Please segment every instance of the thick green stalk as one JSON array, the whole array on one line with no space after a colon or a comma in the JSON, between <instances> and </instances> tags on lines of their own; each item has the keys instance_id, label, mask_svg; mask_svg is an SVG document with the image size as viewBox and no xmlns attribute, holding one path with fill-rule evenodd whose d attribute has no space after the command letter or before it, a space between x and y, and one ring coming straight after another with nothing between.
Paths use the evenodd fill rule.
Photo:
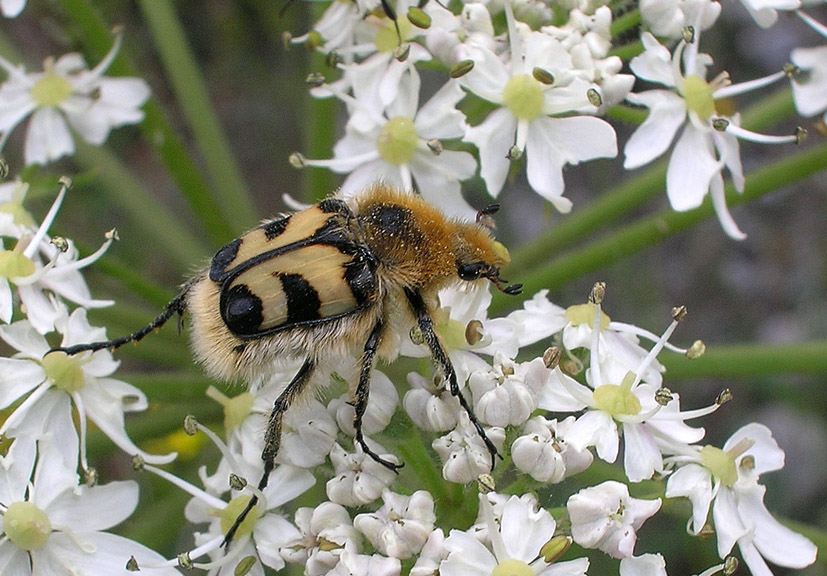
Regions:
<instances>
[{"instance_id":1,"label":"thick green stalk","mask_svg":"<svg viewBox=\"0 0 827 576\"><path fill-rule=\"evenodd\" d=\"M258 218L253 202L231 150L230 145L210 102L208 89L186 39L172 3L153 0L142 0L139 4L152 34L154 42L176 96L177 103L183 111L195 137L195 142L205 161L205 166L212 183L212 197L215 204L214 210L220 210L235 230L234 235L255 223Z\"/></svg>"},{"instance_id":2,"label":"thick green stalk","mask_svg":"<svg viewBox=\"0 0 827 576\"><path fill-rule=\"evenodd\" d=\"M669 380L699 378L739 378L780 374L827 374L827 340L775 345L746 345L710 346L702 356L693 360L671 354L662 354L658 359L666 367Z\"/></svg>"}]
</instances>

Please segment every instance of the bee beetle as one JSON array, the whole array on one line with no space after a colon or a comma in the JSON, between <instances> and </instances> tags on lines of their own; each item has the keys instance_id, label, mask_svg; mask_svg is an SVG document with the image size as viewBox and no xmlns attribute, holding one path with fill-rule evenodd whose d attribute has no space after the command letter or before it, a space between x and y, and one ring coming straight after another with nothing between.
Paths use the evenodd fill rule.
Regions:
<instances>
[{"instance_id":1,"label":"bee beetle","mask_svg":"<svg viewBox=\"0 0 827 576\"><path fill-rule=\"evenodd\" d=\"M362 421L368 402L371 373L377 356L395 355L392 334L416 324L435 362L490 452L493 464L497 452L461 392L454 369L434 327L431 311L437 304L437 291L458 280L469 282L487 279L506 294L520 294L521 285L505 286L499 271L510 261L506 250L479 221L497 210L497 205L481 211L473 224L449 219L417 195L377 184L348 201L332 197L300 212L267 221L218 250L207 269L185 284L182 291L150 324L128 336L108 341L53 349L69 354L115 348L141 339L176 315L190 314L193 354L212 377L227 381L260 378L277 357L305 359L302 366L274 403L263 443L263 475L258 488L265 489L279 449L283 415L306 388L320 361L352 354L361 358L354 405L355 440L368 455L393 471L400 466L383 459L368 446L362 434ZM255 495L224 538L228 545L241 522L257 501Z\"/></svg>"}]
</instances>

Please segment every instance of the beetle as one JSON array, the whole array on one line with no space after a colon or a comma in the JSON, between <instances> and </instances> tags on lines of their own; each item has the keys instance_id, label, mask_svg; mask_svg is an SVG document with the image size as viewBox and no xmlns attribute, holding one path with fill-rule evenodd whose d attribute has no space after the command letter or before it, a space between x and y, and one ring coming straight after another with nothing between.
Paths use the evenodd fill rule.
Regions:
<instances>
[{"instance_id":1,"label":"beetle","mask_svg":"<svg viewBox=\"0 0 827 576\"><path fill-rule=\"evenodd\" d=\"M263 475L257 487L264 490L279 450L284 413L308 390L311 377L322 361L350 356L360 357L354 405L355 442L373 459L394 471L401 466L381 458L368 446L362 432L362 420L368 403L371 373L377 357L393 357L397 340L390 335L405 333L405 327L417 326L434 362L490 452L493 466L497 452L460 389L456 373L434 325L432 311L438 306L437 291L456 282L491 281L499 290L512 295L521 293L521 284L506 285L499 272L509 261L508 253L480 221L497 211L496 204L479 212L475 223L448 218L420 196L377 183L349 200L332 196L304 210L266 221L218 250L208 268L183 285L182 290L150 324L123 338L53 349L68 354L116 348L140 340L175 316L189 315L193 355L211 376L224 381L245 380L249 382L266 375L277 358L303 358L303 364L275 401L264 438ZM258 501L254 495L224 538L229 545L238 527Z\"/></svg>"}]
</instances>

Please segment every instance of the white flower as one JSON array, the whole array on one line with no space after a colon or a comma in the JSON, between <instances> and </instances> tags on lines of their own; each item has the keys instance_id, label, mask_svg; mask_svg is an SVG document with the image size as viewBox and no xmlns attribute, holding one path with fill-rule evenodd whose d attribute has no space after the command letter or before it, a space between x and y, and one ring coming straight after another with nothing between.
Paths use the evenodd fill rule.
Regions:
<instances>
[{"instance_id":1,"label":"white flower","mask_svg":"<svg viewBox=\"0 0 827 576\"><path fill-rule=\"evenodd\" d=\"M99 145L104 143L111 129L127 124L139 123L145 117L140 108L150 96L150 89L144 80L137 78L107 78L103 76L120 48L122 35L117 33L112 49L94 69L89 70L81 55L76 53L64 55L57 60L46 60L43 73L26 73L22 66L16 66L0 57L0 65L10 77L0 86L0 150L16 126L31 114L25 145L25 164L44 164L73 153L75 148L69 126L88 144Z\"/></svg>"},{"instance_id":2,"label":"white flower","mask_svg":"<svg viewBox=\"0 0 827 576\"><path fill-rule=\"evenodd\" d=\"M641 0L639 7L642 20L649 32L661 38L675 39L680 38L684 28L688 25L698 26L700 30L705 30L711 27L716 22L721 10L720 4L709 0Z\"/></svg>"},{"instance_id":3,"label":"white flower","mask_svg":"<svg viewBox=\"0 0 827 576\"><path fill-rule=\"evenodd\" d=\"M341 505L353 507L368 504L379 498L384 490L397 477L394 472L364 452L361 447L357 445L355 453L348 453L339 444L335 444L330 454L330 458L334 468L334 476L327 482L326 491L328 498L332 501ZM371 449L378 454L385 460L396 462L396 457L386 453L384 449L375 443L371 443Z\"/></svg>"},{"instance_id":4,"label":"white flower","mask_svg":"<svg viewBox=\"0 0 827 576\"><path fill-rule=\"evenodd\" d=\"M387 427L395 412L399 402L398 391L387 375L378 370L371 371L370 393L369 400L362 421L362 430L365 436L368 436L379 433ZM356 432L354 426L355 409L352 394L346 394L330 402L327 410L334 415L339 428L347 434L353 436Z\"/></svg>"},{"instance_id":5,"label":"white flower","mask_svg":"<svg viewBox=\"0 0 827 576\"><path fill-rule=\"evenodd\" d=\"M14 304L12 287L16 288L21 306L26 312L29 321L41 335L53 330L55 321L66 314L65 306L57 297L66 299L86 308L109 306L113 302L93 299L79 270L94 262L104 254L116 236L110 233L102 246L90 256L80 259L73 242L68 240L61 250L49 239L47 232L58 212L68 187L64 184L41 225L37 227L22 205L29 187L26 183L18 181L0 186L0 235L18 239L15 246L9 250L5 250L0 239L0 321L11 322Z\"/></svg>"},{"instance_id":6,"label":"white flower","mask_svg":"<svg viewBox=\"0 0 827 576\"><path fill-rule=\"evenodd\" d=\"M207 563L194 562L193 566L209 571L209 576L231 576L241 559L251 556L256 559L255 573L262 574L262 565L279 570L286 564L280 552L281 548L298 539L299 533L296 527L275 510L298 497L315 484L315 477L306 470L287 465L276 466L270 473L264 489L255 488L248 480L261 475L261 459L254 465L243 460L238 444L229 447L207 428L198 423L197 428L213 441L223 455L215 475L210 479L203 468L198 472L208 489L204 490L153 465L143 465L144 469L161 477L193 496L186 505L185 516L191 522L197 524L209 524L206 531L194 533L196 548L186 553L193 561L208 555L212 560ZM255 495L257 500L240 524L236 525L238 517L248 506ZM223 475L224 487L214 491L215 476ZM230 546L222 546L231 527L235 529ZM240 490L230 473L236 478L247 481ZM216 494L223 494L230 490L226 501Z\"/></svg>"},{"instance_id":7,"label":"white flower","mask_svg":"<svg viewBox=\"0 0 827 576\"><path fill-rule=\"evenodd\" d=\"M467 414L463 410L459 415L457 427L448 434L433 441L432 446L443 462L443 477L448 481L460 484L464 484L476 480L481 474L491 472L492 456L476 428L472 424ZM497 449L501 450L505 440L505 430L500 427L486 427L485 431L489 439Z\"/></svg>"},{"instance_id":8,"label":"white flower","mask_svg":"<svg viewBox=\"0 0 827 576\"><path fill-rule=\"evenodd\" d=\"M505 63L497 54L482 46L468 47L468 56L474 60L474 69L461 78L462 85L472 93L501 107L493 112L479 125L468 128L464 140L475 144L479 150L482 175L490 195L497 196L504 185L510 166L510 159L525 153L528 182L534 190L548 200L562 213L571 210L571 201L563 197L564 185L562 173L564 166L601 157L613 157L617 153L615 132L609 124L599 118L571 114L596 111L596 107L588 101L588 92L594 86L571 71L573 67L571 56L559 41L543 33L533 32L524 37L517 29L510 3L505 2L511 46L509 60Z\"/></svg>"},{"instance_id":9,"label":"white flower","mask_svg":"<svg viewBox=\"0 0 827 576\"><path fill-rule=\"evenodd\" d=\"M511 496L503 506L501 518L497 521L487 496L480 495L480 513L487 525L490 548L468 532L452 530L444 544L448 552L447 558L439 565L439 575L444 576L488 576L492 574L516 574L538 576L584 576L588 567L588 558L550 564L544 559L543 548L554 536L556 521L546 509L538 509L536 501Z\"/></svg>"},{"instance_id":10,"label":"white flower","mask_svg":"<svg viewBox=\"0 0 827 576\"><path fill-rule=\"evenodd\" d=\"M792 83L793 96L797 111L803 116L810 117L827 111L827 46L810 48L796 48L791 53L791 61L804 72L794 77Z\"/></svg>"},{"instance_id":11,"label":"white flower","mask_svg":"<svg viewBox=\"0 0 827 576\"><path fill-rule=\"evenodd\" d=\"M104 531L122 522L130 516L138 504L138 485L131 480L90 487L78 484L78 477L73 468L68 467L55 444L58 438L47 436L36 442L32 436L22 436L15 439L6 455L0 459L0 508L3 537L0 541L0 569L5 574L24 576L39 574L104 574L116 576L127 576L134 573L127 569L127 563L133 557L140 568L157 567L164 561L163 557L134 541ZM174 568L156 568L145 573L161 576L179 576Z\"/></svg>"},{"instance_id":12,"label":"white flower","mask_svg":"<svg viewBox=\"0 0 827 576\"><path fill-rule=\"evenodd\" d=\"M705 430L688 427L683 421L707 414L717 409L717 404L703 409L682 412L679 407L679 398L677 394L668 393L660 394L660 374L655 385L640 376L652 374L651 366L677 326L680 316L676 317L654 346L632 371L626 368L625 360L621 362L602 356L600 350L602 327L609 324L599 305L591 304L579 310L578 315L587 313L592 315L590 367L586 374L587 386L582 385L557 369L551 379L551 385L539 402L541 408L558 411L577 411L585 407L589 409L569 429L566 436L569 445L577 450L595 445L599 458L614 463L619 451L618 423L622 426L624 441L624 469L630 481L637 482L650 478L654 473L663 471L663 453L676 453L703 437Z\"/></svg>"},{"instance_id":13,"label":"white flower","mask_svg":"<svg viewBox=\"0 0 827 576\"><path fill-rule=\"evenodd\" d=\"M765 559L780 566L802 568L815 562L817 548L811 541L780 524L768 511L763 502L765 487L757 482L761 474L781 469L784 464L784 454L772 437L771 431L761 424L753 423L741 428L729 438L722 449L711 446L696 447L675 460L679 462L689 462L677 469L668 479L666 497L688 497L693 506L692 529L697 534L705 524L711 504L718 543L718 555L725 559L736 543L753 576L772 576Z\"/></svg>"},{"instance_id":14,"label":"white flower","mask_svg":"<svg viewBox=\"0 0 827 576\"><path fill-rule=\"evenodd\" d=\"M416 426L424 430L434 432L442 432L456 427L459 407L457 399L453 397L444 378L427 378L415 372L407 374L407 381L410 387L404 396L403 403L404 409Z\"/></svg>"},{"instance_id":15,"label":"white flower","mask_svg":"<svg viewBox=\"0 0 827 576\"><path fill-rule=\"evenodd\" d=\"M72 403L78 412L81 441L81 466L88 468L85 450L87 419L92 421L120 448L129 454L140 454L147 462L166 463L176 458L176 454L150 455L138 448L127 436L124 425L124 414L147 409L147 399L141 390L127 383L110 377L120 364L105 350L73 356L61 352L47 353L51 347L44 337L35 330L28 321L20 321L6 326L0 326L0 338L19 352L11 358L0 358L0 407L7 407L20 398L27 396L0 428L0 433L15 437L22 434L40 435L47 433L53 420L53 409L70 411ZM63 335L61 346L105 340L105 330L88 325L85 309L77 309L58 326Z\"/></svg>"},{"instance_id":16,"label":"white flower","mask_svg":"<svg viewBox=\"0 0 827 576\"><path fill-rule=\"evenodd\" d=\"M595 486L582 489L568 499L567 508L571 522L571 533L575 542L586 548L597 548L615 558L627 558L632 556L636 540L636 532L646 520L660 509L661 499L645 500L630 497L627 486L618 482L608 481Z\"/></svg>"},{"instance_id":17,"label":"white flower","mask_svg":"<svg viewBox=\"0 0 827 576\"><path fill-rule=\"evenodd\" d=\"M350 517L346 509L340 505L332 502L324 502L315 508L300 508L295 514L295 523L300 533L298 539L286 543L280 552L286 561L294 564L301 565L308 576L321 576L328 573L337 563L346 546L356 546L359 534L352 525Z\"/></svg>"},{"instance_id":18,"label":"white flower","mask_svg":"<svg viewBox=\"0 0 827 576\"><path fill-rule=\"evenodd\" d=\"M399 559L395 558L389 558L378 554L370 555L359 554L353 544L349 542L345 547L341 554L339 562L328 574L328 576L398 576L401 572L401 563Z\"/></svg>"},{"instance_id":19,"label":"white flower","mask_svg":"<svg viewBox=\"0 0 827 576\"><path fill-rule=\"evenodd\" d=\"M376 512L356 515L353 522L354 527L367 537L376 550L382 554L402 560L410 558L419 553L434 528L435 517L433 497L428 492L420 490L409 496L397 494L385 489L382 494L384 504Z\"/></svg>"},{"instance_id":20,"label":"white flower","mask_svg":"<svg viewBox=\"0 0 827 576\"><path fill-rule=\"evenodd\" d=\"M681 129L668 163L666 190L672 208L677 211L686 211L699 207L709 193L718 218L725 232L734 239L743 239L745 235L733 220L726 206L722 170L727 167L737 192L743 192L744 178L740 157L738 138L767 143L796 142L796 136L764 136L739 128L739 115L725 116L717 112L715 102L749 90L757 89L783 78L783 72L738 85L731 85L725 72L710 82L706 81L706 70L712 63L711 57L698 52L700 29L696 28L693 43L680 42L672 55L648 31L640 36L646 51L631 61L630 67L638 78L666 85L668 89L651 90L629 95L627 101L650 108L649 116L631 136L624 149L626 169L634 169L646 164L665 153Z\"/></svg>"},{"instance_id":21,"label":"white flower","mask_svg":"<svg viewBox=\"0 0 827 576\"><path fill-rule=\"evenodd\" d=\"M489 370L489 362L480 355L493 355L498 352L508 358L515 358L521 348L549 337L561 329L566 322L564 309L551 303L547 297L548 290L541 290L532 299L524 301L523 307L499 318L488 318L488 308L491 302L490 286L486 284L449 286L438 293L440 304L434 315L435 328L441 337L457 374L461 388L472 372ZM426 345L415 345L408 339L402 339L400 354L415 357L431 357Z\"/></svg>"},{"instance_id":22,"label":"white flower","mask_svg":"<svg viewBox=\"0 0 827 576\"><path fill-rule=\"evenodd\" d=\"M336 94L347 103L351 116L344 136L335 146L333 160L303 160L304 165L328 168L338 173L349 173L340 190L341 197L349 198L379 180L403 190L416 191L449 216L471 217L475 212L462 197L459 183L473 176L477 164L468 152L441 149L441 141L460 137L465 133L464 115L454 107L464 94L455 81L447 82L425 105L419 106L420 77L417 71L410 67L394 84L398 92L393 100L386 104L380 102L375 94L370 93L354 98L340 93ZM362 85L371 81L360 79L357 84Z\"/></svg>"},{"instance_id":23,"label":"white flower","mask_svg":"<svg viewBox=\"0 0 827 576\"><path fill-rule=\"evenodd\" d=\"M464 59L467 55L465 45L483 45L494 51L496 40L490 12L484 3L476 2L469 2L464 4L459 15L455 15L437 0L431 0L425 5L424 10L432 19L432 24L425 32L425 39L426 45L431 54L447 66L452 67Z\"/></svg>"},{"instance_id":24,"label":"white flower","mask_svg":"<svg viewBox=\"0 0 827 576\"><path fill-rule=\"evenodd\" d=\"M517 364L497 352L494 358L494 364L491 369L484 372L475 372L470 375L468 386L472 393L475 404L475 412L480 421L489 425L502 427L523 425L538 407L538 399L542 391L548 384L551 372L545 365L542 358L536 358L532 361Z\"/></svg>"},{"instance_id":25,"label":"white flower","mask_svg":"<svg viewBox=\"0 0 827 576\"><path fill-rule=\"evenodd\" d=\"M578 450L568 444L565 437L575 419L572 415L560 422L555 419L550 421L540 415L529 420L523 428L523 435L517 438L512 445L511 452L515 466L539 482L557 483L588 468L593 460L592 453L587 449Z\"/></svg>"}]
</instances>

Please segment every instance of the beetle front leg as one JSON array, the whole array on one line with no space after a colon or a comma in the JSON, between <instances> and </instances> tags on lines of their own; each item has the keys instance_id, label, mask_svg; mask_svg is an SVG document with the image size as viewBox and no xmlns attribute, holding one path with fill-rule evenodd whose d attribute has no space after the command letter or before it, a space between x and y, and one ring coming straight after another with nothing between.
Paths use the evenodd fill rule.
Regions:
<instances>
[{"instance_id":1,"label":"beetle front leg","mask_svg":"<svg viewBox=\"0 0 827 576\"><path fill-rule=\"evenodd\" d=\"M435 364L440 367L448 383L452 395L456 397L483 441L491 457L491 466L493 470L495 463L495 457L501 457L496 447L486 433L476 416L472 408L460 390L455 370L434 328L433 320L421 295L418 291L405 288L405 293L425 341L431 352Z\"/></svg>"}]
</instances>

